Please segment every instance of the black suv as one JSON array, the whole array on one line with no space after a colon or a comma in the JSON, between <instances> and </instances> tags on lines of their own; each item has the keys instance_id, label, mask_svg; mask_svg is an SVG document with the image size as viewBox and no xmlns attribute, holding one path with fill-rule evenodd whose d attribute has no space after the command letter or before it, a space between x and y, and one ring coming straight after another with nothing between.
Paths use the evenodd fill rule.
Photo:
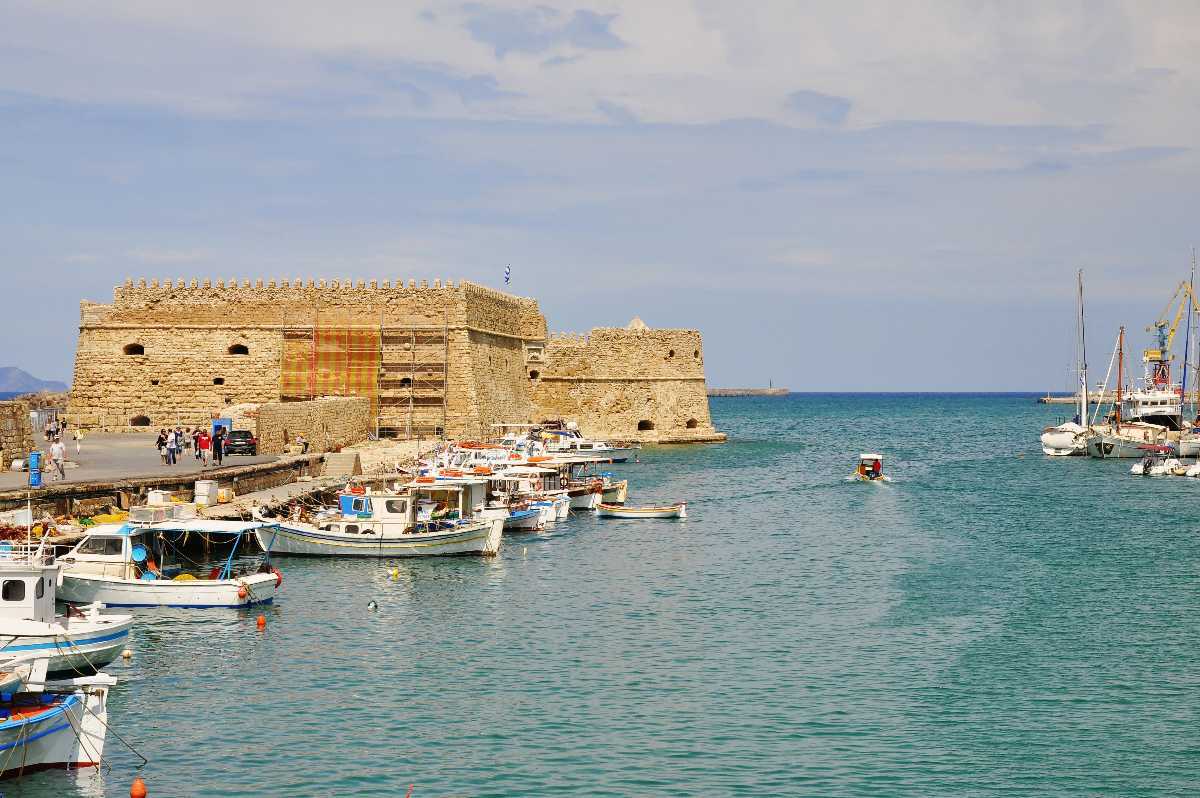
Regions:
<instances>
[{"instance_id":1,"label":"black suv","mask_svg":"<svg viewBox=\"0 0 1200 798\"><path fill-rule=\"evenodd\" d=\"M251 432L246 430L233 430L228 433L224 445L224 455L248 455L253 456L257 454L257 440Z\"/></svg>"}]
</instances>

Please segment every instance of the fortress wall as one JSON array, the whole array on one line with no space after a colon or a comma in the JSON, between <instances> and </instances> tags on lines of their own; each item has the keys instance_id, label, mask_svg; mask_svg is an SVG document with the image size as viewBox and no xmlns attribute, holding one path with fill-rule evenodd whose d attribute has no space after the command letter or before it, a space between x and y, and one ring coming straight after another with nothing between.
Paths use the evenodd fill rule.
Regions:
<instances>
[{"instance_id":1,"label":"fortress wall","mask_svg":"<svg viewBox=\"0 0 1200 798\"><path fill-rule=\"evenodd\" d=\"M696 330L597 328L587 336L551 336L546 348L546 362L533 384L533 401L538 418L561 418L578 422L584 434L592 437L665 443L725 439L712 427L703 368L702 336Z\"/></svg>"},{"instance_id":2,"label":"fortress wall","mask_svg":"<svg viewBox=\"0 0 1200 798\"><path fill-rule=\"evenodd\" d=\"M498 423L527 423L532 413L530 382L524 366L525 355L522 341L479 333L471 333L470 355L473 365L476 428L463 431L467 435L473 437L487 437L496 434L491 425Z\"/></svg>"},{"instance_id":3,"label":"fortress wall","mask_svg":"<svg viewBox=\"0 0 1200 798\"><path fill-rule=\"evenodd\" d=\"M266 403L258 407L256 430L259 454L280 454L286 445L295 442L298 435L302 435L309 443L309 453L319 453L331 451L366 440L374 425L370 412L370 401L364 397L325 397L309 401Z\"/></svg>"},{"instance_id":4,"label":"fortress wall","mask_svg":"<svg viewBox=\"0 0 1200 798\"><path fill-rule=\"evenodd\" d=\"M260 403L279 400L280 335L278 331L233 327L222 329L170 326L172 319L167 318L144 326L98 327L83 328L80 335L69 402L70 420L76 425L91 429L128 429L135 417L149 418L148 426L155 429L169 425L193 425L205 423L225 405L244 402ZM229 347L240 344L248 349L247 355L229 354ZM125 355L126 346L143 346L144 354Z\"/></svg>"},{"instance_id":5,"label":"fortress wall","mask_svg":"<svg viewBox=\"0 0 1200 798\"><path fill-rule=\"evenodd\" d=\"M14 459L25 459L36 447L30 417L30 406L28 402L21 400L0 401L0 461L5 469Z\"/></svg>"}]
</instances>

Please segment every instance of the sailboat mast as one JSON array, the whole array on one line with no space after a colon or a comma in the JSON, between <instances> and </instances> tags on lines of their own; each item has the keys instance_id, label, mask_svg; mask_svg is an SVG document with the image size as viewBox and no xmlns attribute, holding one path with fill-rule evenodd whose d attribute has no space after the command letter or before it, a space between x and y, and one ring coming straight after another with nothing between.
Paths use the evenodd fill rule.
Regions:
<instances>
[{"instance_id":1,"label":"sailboat mast","mask_svg":"<svg viewBox=\"0 0 1200 798\"><path fill-rule=\"evenodd\" d=\"M1081 356L1079 367L1079 424L1087 425L1087 412L1089 401L1087 383L1086 327L1085 327L1083 281L1082 280L1083 270L1079 269L1077 274L1078 288L1078 331Z\"/></svg>"},{"instance_id":2,"label":"sailboat mast","mask_svg":"<svg viewBox=\"0 0 1200 798\"><path fill-rule=\"evenodd\" d=\"M1196 251L1194 246L1192 250L1191 269L1189 281L1189 289L1187 298L1188 306L1187 327L1185 337L1183 372L1181 387L1181 414L1187 402L1188 388L1188 374L1191 357L1193 316L1194 306L1194 287L1196 263ZM1195 400L1193 397L1192 408L1192 414L1195 415ZM1181 422L1181 427L1185 426Z\"/></svg>"},{"instance_id":3,"label":"sailboat mast","mask_svg":"<svg viewBox=\"0 0 1200 798\"><path fill-rule=\"evenodd\" d=\"M1125 326L1120 327L1118 342L1118 376L1116 389L1115 406L1115 425L1116 431L1119 435L1120 429L1123 376L1123 361L1124 361L1123 348Z\"/></svg>"}]
</instances>

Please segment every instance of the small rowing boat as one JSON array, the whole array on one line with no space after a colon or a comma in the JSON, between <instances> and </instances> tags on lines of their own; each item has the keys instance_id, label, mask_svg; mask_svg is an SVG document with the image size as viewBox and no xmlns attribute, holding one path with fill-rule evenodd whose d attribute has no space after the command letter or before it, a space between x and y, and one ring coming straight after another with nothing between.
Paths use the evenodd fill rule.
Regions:
<instances>
[{"instance_id":1,"label":"small rowing boat","mask_svg":"<svg viewBox=\"0 0 1200 798\"><path fill-rule=\"evenodd\" d=\"M668 519L673 518L682 519L686 518L686 504L681 502L672 505L653 507L630 507L621 505L602 503L597 504L596 510L599 517L618 518L645 518Z\"/></svg>"}]
</instances>

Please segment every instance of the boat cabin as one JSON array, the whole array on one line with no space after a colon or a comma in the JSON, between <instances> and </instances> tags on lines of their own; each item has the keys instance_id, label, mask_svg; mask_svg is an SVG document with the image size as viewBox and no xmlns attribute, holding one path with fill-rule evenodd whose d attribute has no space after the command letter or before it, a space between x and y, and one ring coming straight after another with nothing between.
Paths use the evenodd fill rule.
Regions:
<instances>
[{"instance_id":1,"label":"boat cabin","mask_svg":"<svg viewBox=\"0 0 1200 798\"><path fill-rule=\"evenodd\" d=\"M363 489L340 494L338 510L341 515L317 525L320 530L352 534L380 535L386 532L424 532L445 523L472 519L486 507L487 479L468 477L445 479L419 476L416 481L405 486L404 492L370 492Z\"/></svg>"},{"instance_id":2,"label":"boat cabin","mask_svg":"<svg viewBox=\"0 0 1200 798\"><path fill-rule=\"evenodd\" d=\"M61 559L65 571L83 575L89 574L127 580L153 581L160 579L228 579L234 575L234 559L243 536L263 524L196 519L143 525L127 524L98 525ZM212 568L208 573L187 574L182 566L176 562L176 544L190 534L210 536L232 544L224 564Z\"/></svg>"},{"instance_id":3,"label":"boat cabin","mask_svg":"<svg viewBox=\"0 0 1200 798\"><path fill-rule=\"evenodd\" d=\"M29 620L45 623L53 623L55 619L55 590L59 569L52 556L46 555L39 544L13 543L0 541L0 619L17 620Z\"/></svg>"}]
</instances>

